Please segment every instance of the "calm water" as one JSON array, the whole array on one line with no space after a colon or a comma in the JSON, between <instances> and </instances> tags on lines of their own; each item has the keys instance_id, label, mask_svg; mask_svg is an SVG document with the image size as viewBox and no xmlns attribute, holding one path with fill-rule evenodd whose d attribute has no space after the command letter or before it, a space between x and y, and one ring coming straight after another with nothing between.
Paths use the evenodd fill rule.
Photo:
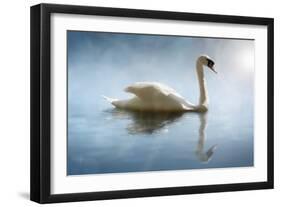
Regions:
<instances>
[{"instance_id":1,"label":"calm water","mask_svg":"<svg viewBox=\"0 0 281 207\"><path fill-rule=\"evenodd\" d=\"M138 172L145 171L214 168L253 166L253 76L254 72L253 57L254 42L246 40L225 40L202 38L169 37L82 32L68 32L68 138L67 171L68 175L103 173ZM117 98L126 98L130 96L122 91L127 85L137 81L157 81L171 86L190 101L194 103L198 101L198 87L195 69L195 60L202 53L207 54L215 59L218 75L213 74L206 69L205 73L210 99L209 111L205 113L163 114L143 113L135 113L117 110L102 98L101 95Z\"/></svg>"},{"instance_id":2,"label":"calm water","mask_svg":"<svg viewBox=\"0 0 281 207\"><path fill-rule=\"evenodd\" d=\"M252 125L249 121L249 113L233 111L231 114L226 114L221 111L210 111L204 114L191 113L179 114L150 114L132 113L115 109L104 109L106 110L93 112L86 115L78 115L72 118L69 124L68 147L68 175L100 173L129 172L160 170L170 170L226 167L232 167L253 166L253 150Z\"/></svg>"}]
</instances>

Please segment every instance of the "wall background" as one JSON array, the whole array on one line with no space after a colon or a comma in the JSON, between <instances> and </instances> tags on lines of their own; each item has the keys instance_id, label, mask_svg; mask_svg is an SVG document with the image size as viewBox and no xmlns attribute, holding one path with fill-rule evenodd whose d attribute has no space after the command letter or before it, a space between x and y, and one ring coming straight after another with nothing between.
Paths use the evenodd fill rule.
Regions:
<instances>
[{"instance_id":1,"label":"wall background","mask_svg":"<svg viewBox=\"0 0 281 207\"><path fill-rule=\"evenodd\" d=\"M1 7L0 19L1 23L0 54L1 58L0 71L0 93L1 97L0 104L0 161L1 165L0 178L0 192L1 198L0 202L1 206L36 206L37 204L28 200L29 195L29 95L29 6L42 2L49 3L61 3L99 6L122 7L141 9L167 10L188 12L209 13L251 16L275 17L275 136L275 190L267 190L205 194L147 198L129 199L106 201L56 204L52 206L125 206L148 206L153 205L170 206L174 205L179 206L193 205L200 206L243 206L248 205L250 206L258 204L262 206L272 203L276 203L281 201L281 181L279 176L281 169L280 158L281 152L279 148L281 142L279 138L281 134L281 129L279 126L281 119L280 108L276 106L281 105L280 89L281 91L281 75L279 69L281 65L277 58L281 56L281 47L280 43L281 29L281 13L278 5L278 1L255 1L254 5L252 1L238 0L222 1L224 0L204 0L198 1L194 0L186 1L177 0L169 1L160 1L138 0L134 1L126 0L119 1L115 0L93 0L45 1L30 0L32 1L8 1L2 2Z\"/></svg>"}]
</instances>

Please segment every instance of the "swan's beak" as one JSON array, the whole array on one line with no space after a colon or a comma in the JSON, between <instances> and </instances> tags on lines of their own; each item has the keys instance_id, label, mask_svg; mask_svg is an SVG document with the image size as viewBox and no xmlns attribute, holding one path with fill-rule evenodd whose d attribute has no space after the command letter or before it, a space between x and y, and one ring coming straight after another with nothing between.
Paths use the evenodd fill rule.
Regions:
<instances>
[{"instance_id":1,"label":"swan's beak","mask_svg":"<svg viewBox=\"0 0 281 207\"><path fill-rule=\"evenodd\" d=\"M209 67L213 72L217 74L218 73L215 69L213 65L212 67Z\"/></svg>"},{"instance_id":2,"label":"swan's beak","mask_svg":"<svg viewBox=\"0 0 281 207\"><path fill-rule=\"evenodd\" d=\"M208 61L207 65L213 72L217 73L217 72L214 67L215 64L213 60L209 59L206 60Z\"/></svg>"}]
</instances>

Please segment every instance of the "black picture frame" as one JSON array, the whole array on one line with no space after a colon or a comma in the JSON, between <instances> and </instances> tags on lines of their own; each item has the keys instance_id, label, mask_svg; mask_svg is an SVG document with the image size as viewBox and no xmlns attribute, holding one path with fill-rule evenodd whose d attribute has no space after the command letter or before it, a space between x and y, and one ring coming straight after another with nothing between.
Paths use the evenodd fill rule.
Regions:
<instances>
[{"instance_id":1,"label":"black picture frame","mask_svg":"<svg viewBox=\"0 0 281 207\"><path fill-rule=\"evenodd\" d=\"M31 159L30 190L30 199L35 202L42 203L81 201L111 199L156 196L202 193L264 189L271 189L274 185L274 149L273 145L274 127L274 69L273 60L274 30L274 19L268 18L220 15L161 11L128 9L65 5L47 4L40 4L31 7L31 34L30 38L31 46L31 147L30 158ZM50 31L51 33L50 16L53 13L59 13L124 17L189 21L200 22L211 22L256 25L262 25L267 26L267 41L268 45L267 50L267 73L268 77L267 88L267 108L267 125L268 129L267 134L267 181L263 182L256 182L227 184L175 187L144 189L95 192L76 193L66 194L51 194L50 190L51 188L50 178L51 162L50 157L51 145L50 141L51 119L50 109L51 105L51 87L50 83L51 79L50 60Z\"/></svg>"}]
</instances>

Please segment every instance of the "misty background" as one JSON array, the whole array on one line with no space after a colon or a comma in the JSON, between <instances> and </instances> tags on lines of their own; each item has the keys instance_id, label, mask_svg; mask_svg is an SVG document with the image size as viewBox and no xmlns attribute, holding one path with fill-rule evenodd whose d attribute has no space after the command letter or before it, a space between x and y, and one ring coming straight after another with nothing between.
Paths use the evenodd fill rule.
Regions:
<instances>
[{"instance_id":1,"label":"misty background","mask_svg":"<svg viewBox=\"0 0 281 207\"><path fill-rule=\"evenodd\" d=\"M67 31L68 71L68 174L79 174L113 172L127 172L153 170L186 169L217 167L253 166L253 131L254 65L254 40L229 39L132 34L96 32ZM196 60L203 53L215 60L216 75L206 68L205 73L209 95L209 107L208 116L203 118L196 114L184 115L172 120L167 126L163 117L147 117L145 118L112 111L113 107L101 97L102 94L112 98L125 99L133 96L123 91L127 85L140 81L154 81L163 83L173 88L190 102L198 104L199 92L195 68ZM194 150L198 144L198 130L202 124L202 120L208 123L207 131L206 146L210 140L219 145L211 161L203 164L199 161ZM156 139L150 140L139 139L132 141L135 137L153 137ZM187 153L181 151L182 146L186 146ZM149 127L150 131L140 130ZM157 133L152 129L155 124ZM169 141L163 142L165 136ZM154 155L156 147L158 154ZM174 153L176 157L168 156ZM118 151L120 156L115 155ZM155 119L152 124L151 119ZM170 164L166 162L170 159Z\"/></svg>"}]
</instances>

